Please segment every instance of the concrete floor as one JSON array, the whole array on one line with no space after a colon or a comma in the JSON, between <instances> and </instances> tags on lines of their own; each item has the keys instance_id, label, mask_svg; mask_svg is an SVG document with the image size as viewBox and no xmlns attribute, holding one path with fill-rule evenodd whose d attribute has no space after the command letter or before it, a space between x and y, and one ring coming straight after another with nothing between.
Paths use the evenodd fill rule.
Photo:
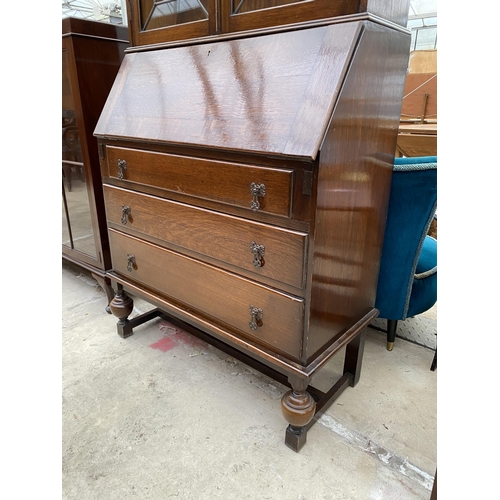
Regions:
<instances>
[{"instance_id":1,"label":"concrete floor","mask_svg":"<svg viewBox=\"0 0 500 500\"><path fill-rule=\"evenodd\" d=\"M201 500L223 499L352 500L429 499L436 467L436 400L437 372L430 371L434 350L397 338L393 352L386 351L384 334L368 329L361 379L356 388L347 388L308 433L306 446L297 454L284 445L286 423L280 411L280 398L287 388L158 318L137 328L132 338L122 339L116 334L116 317L105 313L106 296L89 274L77 267L62 263L62 359L63 363L62 448L62 498L66 500L186 499ZM314 383L320 387L342 369L343 353L339 353ZM134 316L153 307L136 299ZM436 308L426 315L435 322Z\"/></svg>"}]
</instances>

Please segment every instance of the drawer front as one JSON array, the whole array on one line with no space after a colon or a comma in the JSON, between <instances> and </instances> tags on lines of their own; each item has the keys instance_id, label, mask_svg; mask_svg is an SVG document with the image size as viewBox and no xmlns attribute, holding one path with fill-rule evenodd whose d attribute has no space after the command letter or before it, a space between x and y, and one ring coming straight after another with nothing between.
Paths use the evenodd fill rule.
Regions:
<instances>
[{"instance_id":1,"label":"drawer front","mask_svg":"<svg viewBox=\"0 0 500 500\"><path fill-rule=\"evenodd\" d=\"M181 156L108 146L106 155L109 176L122 180L164 189L178 193L233 205L257 211L264 212L290 217L291 205L293 170L285 170L214 161Z\"/></svg>"},{"instance_id":2,"label":"drawer front","mask_svg":"<svg viewBox=\"0 0 500 500\"><path fill-rule=\"evenodd\" d=\"M303 299L280 292L201 262L111 229L109 231L113 268L122 275L156 290L166 297L190 309L194 309L206 316L214 318L218 322L238 330L247 337L298 360L300 356L304 309ZM263 317L258 317L260 308ZM252 315L251 307L255 308Z\"/></svg>"},{"instance_id":3,"label":"drawer front","mask_svg":"<svg viewBox=\"0 0 500 500\"><path fill-rule=\"evenodd\" d=\"M128 228L136 231L253 272L258 276L264 276L300 288L304 287L305 260L307 234L288 230L160 198L110 186L104 186L104 191L108 221L120 225L125 232Z\"/></svg>"}]
</instances>

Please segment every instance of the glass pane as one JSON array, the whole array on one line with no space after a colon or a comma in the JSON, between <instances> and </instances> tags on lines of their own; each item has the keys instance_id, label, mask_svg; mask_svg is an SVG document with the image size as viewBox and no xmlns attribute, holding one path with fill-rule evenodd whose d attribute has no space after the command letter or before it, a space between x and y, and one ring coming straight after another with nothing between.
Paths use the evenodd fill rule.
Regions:
<instances>
[{"instance_id":1,"label":"glass pane","mask_svg":"<svg viewBox=\"0 0 500 500\"><path fill-rule=\"evenodd\" d=\"M172 26L208 19L208 4L209 0L141 0L141 6L142 30L148 30Z\"/></svg>"},{"instance_id":2,"label":"glass pane","mask_svg":"<svg viewBox=\"0 0 500 500\"><path fill-rule=\"evenodd\" d=\"M62 244L72 249L72 238L70 230L69 221L69 217L64 184L64 178L63 180L63 187L62 191L63 195L62 200Z\"/></svg>"},{"instance_id":3,"label":"glass pane","mask_svg":"<svg viewBox=\"0 0 500 500\"><path fill-rule=\"evenodd\" d=\"M431 27L429 28L424 28L420 29L412 30L411 35L411 50L428 50L437 48L437 27Z\"/></svg>"},{"instance_id":4,"label":"glass pane","mask_svg":"<svg viewBox=\"0 0 500 500\"><path fill-rule=\"evenodd\" d=\"M69 76L67 53L63 49L62 56L62 172L63 180L62 243L67 246L97 258L96 248L92 224L85 172L79 135L76 119L76 114Z\"/></svg>"},{"instance_id":5,"label":"glass pane","mask_svg":"<svg viewBox=\"0 0 500 500\"><path fill-rule=\"evenodd\" d=\"M240 14L253 11L260 10L268 8L291 4L298 3L306 1L307 0L232 0L232 14Z\"/></svg>"}]
</instances>

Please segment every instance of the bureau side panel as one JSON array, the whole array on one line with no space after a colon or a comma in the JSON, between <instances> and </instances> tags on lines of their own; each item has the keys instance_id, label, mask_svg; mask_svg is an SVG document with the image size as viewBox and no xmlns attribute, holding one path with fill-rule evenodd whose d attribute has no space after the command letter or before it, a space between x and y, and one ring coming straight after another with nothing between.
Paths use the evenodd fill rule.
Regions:
<instances>
[{"instance_id":1,"label":"bureau side panel","mask_svg":"<svg viewBox=\"0 0 500 500\"><path fill-rule=\"evenodd\" d=\"M320 152L318 175L316 212L309 257L311 265L309 274L310 286L308 327L305 340L305 362L311 360L374 307L381 251L382 246L405 76L409 53L410 35L368 22L361 38L334 112L331 123Z\"/></svg>"}]
</instances>

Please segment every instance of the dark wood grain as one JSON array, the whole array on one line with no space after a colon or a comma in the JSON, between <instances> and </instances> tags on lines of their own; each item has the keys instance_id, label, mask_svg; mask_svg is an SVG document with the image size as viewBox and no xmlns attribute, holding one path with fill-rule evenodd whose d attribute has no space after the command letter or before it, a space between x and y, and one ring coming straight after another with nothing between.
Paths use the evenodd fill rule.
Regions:
<instances>
[{"instance_id":1,"label":"dark wood grain","mask_svg":"<svg viewBox=\"0 0 500 500\"><path fill-rule=\"evenodd\" d=\"M142 283L157 290L171 299L227 325L238 330L241 334L259 341L296 360L300 357L303 320L303 299L289 295L221 270L177 253L126 235L109 230L114 270L131 280ZM249 325L251 318L249 310L250 305L263 310L262 326L253 331ZM131 271L127 270L128 254L134 255L136 264Z\"/></svg>"},{"instance_id":2,"label":"dark wood grain","mask_svg":"<svg viewBox=\"0 0 500 500\"><path fill-rule=\"evenodd\" d=\"M122 25L92 21L79 18L70 17L62 19L62 37L69 37L82 36L87 39L93 37L101 39L107 38L115 42L124 42L127 46L129 42L129 33L127 28Z\"/></svg>"},{"instance_id":3,"label":"dark wood grain","mask_svg":"<svg viewBox=\"0 0 500 500\"><path fill-rule=\"evenodd\" d=\"M220 11L223 30L257 28L252 22L282 27L274 33L251 31L240 37L223 37L176 46L148 47L128 53L94 132L105 146L101 164L105 185L113 266L110 276L120 286L158 306L160 310L249 355L287 376L292 389L283 399L284 414L290 425L285 442L298 452L314 417L315 396L309 389L312 377L346 345L345 375L328 393L328 401L359 380L362 357L362 330L378 315L374 302L410 39L409 32L391 23L406 17L407 0L385 3L380 0L289 2L254 0L239 14ZM345 15L331 23L285 30L283 22L303 23L316 7L316 15ZM266 193L257 212L250 209L250 182L266 184ZM254 269L248 239L265 246L262 268ZM119 176L118 160L126 160L126 168ZM122 223L122 206L130 207ZM229 9L229 3L224 0L219 6Z\"/></svg>"},{"instance_id":4,"label":"dark wood grain","mask_svg":"<svg viewBox=\"0 0 500 500\"><path fill-rule=\"evenodd\" d=\"M264 276L301 288L305 285L305 257L307 234L283 229L279 227L262 224L216 212L210 211L192 206L105 185L104 190L108 222L123 231L132 230L193 251L218 260L220 265L231 264L252 272L257 280ZM260 267L255 267L253 263L254 257L250 247L252 240L266 248ZM125 218L125 225L122 221L123 205L130 206L130 215ZM158 213L162 218L162 223L158 225Z\"/></svg>"},{"instance_id":5,"label":"dark wood grain","mask_svg":"<svg viewBox=\"0 0 500 500\"><path fill-rule=\"evenodd\" d=\"M305 295L306 317L302 338L301 362L308 365L330 345L343 345L342 339L357 321L373 309L378 268L410 37L406 33L368 22L352 22L346 24L220 43L221 53L212 59L221 63L229 62L228 54L240 47L238 70L226 72L223 64L220 74L235 76L232 81L243 88L271 88L274 106L264 106L256 101L253 114L235 106L229 90L228 105L215 106L213 88L206 85L206 73L212 63L200 63L199 68L193 68L190 52L204 47L186 47L131 54L126 61L95 132L107 141L105 173L113 182L135 190L144 190L151 185L168 190L158 196L186 196L185 203L198 204L192 196L222 201L230 207L248 204L247 186L240 191L241 180L250 172L243 185L267 172L277 176L282 208L273 213L290 213L290 196L293 191L294 204L305 197L316 212L311 212ZM174 234L154 225L154 208L151 213L144 202L139 202L141 212L147 215L147 220L137 233L145 232L157 242L180 246L216 260L213 235L240 234L232 224L238 219L183 207L182 217L167 208L180 205L164 204L158 209L173 228ZM148 151L142 148L170 145L182 150L183 145L164 138L177 133L177 125L184 122L186 128L194 122L205 123L196 142L185 144L189 148L201 147L199 158ZM282 153L283 170L203 159L206 150L213 156L238 153L271 156L278 148ZM280 123L285 107L282 94L296 96L288 104L296 126L289 125L286 133L274 135L264 128L261 137L266 143L265 152L261 142L248 139L248 128L259 122ZM178 80L158 80L146 90L135 77L141 72L146 76L169 63L177 64L184 84L170 88ZM221 229L209 231L196 243L176 228L175 218L191 228L184 233L194 232L206 222L208 228L217 225L216 220L224 220ZM217 126L211 131L212 117L223 117L235 133L219 143L215 141ZM290 284L287 251L283 251L281 276L273 273L273 279ZM126 143L129 136L141 149L113 147L110 138ZM117 161L126 158L127 170L123 180L117 181ZM221 261L233 266L244 266L230 250ZM319 154L315 161L298 166L305 150ZM259 74L257 62L265 46L268 54L263 72ZM144 117L155 115L161 124L154 130ZM290 51L287 45L290 40L303 42L299 51ZM275 197L263 198L263 211L269 211ZM268 75L277 75L278 81L285 82L280 94L276 89L276 82ZM152 94L169 96L172 91L172 101L151 99ZM142 133L147 130L154 131L157 138L144 140ZM178 87L196 91L180 97L176 94ZM301 86L294 88L295 77L291 68L298 74ZM300 179L291 191L291 174ZM246 216L251 219L258 215L247 209ZM372 62L374 52L381 58L379 63ZM115 137L118 126L127 131ZM119 228L118 220L111 218L114 227ZM279 80L284 67L287 78ZM123 95L133 91L128 102ZM279 227L279 219L268 220ZM338 53L340 46L345 50L341 58ZM265 101L268 91L264 90L261 101ZM114 200L115 212L121 201ZM238 124L242 122L247 124L239 131ZM294 169L287 170L291 158ZM148 284L149 273L142 282ZM308 171L308 184L303 178ZM213 56L205 53L205 60Z\"/></svg>"},{"instance_id":6,"label":"dark wood grain","mask_svg":"<svg viewBox=\"0 0 500 500\"><path fill-rule=\"evenodd\" d=\"M151 0L134 0L128 2L127 13L132 45L147 45L160 43L166 41L180 39L188 39L213 34L217 32L216 17L216 0L208 0L208 19L202 20L178 19L178 24L163 27L159 24L150 29L145 29L144 26L153 3Z\"/></svg>"},{"instance_id":7,"label":"dark wood grain","mask_svg":"<svg viewBox=\"0 0 500 500\"><path fill-rule=\"evenodd\" d=\"M291 208L291 194L293 178L293 170L256 167L248 165L207 160L190 157L164 154L137 150L108 147L106 155L109 176L118 179L118 160L126 160L127 166L122 184L130 186L136 184L148 185L189 196L201 197L246 208L251 211L251 203L253 199L251 192L251 183L265 184L265 195L257 197L260 204L258 211L290 217Z\"/></svg>"},{"instance_id":8,"label":"dark wood grain","mask_svg":"<svg viewBox=\"0 0 500 500\"><path fill-rule=\"evenodd\" d=\"M146 21L153 4L152 0L130 0L128 10L128 23L131 33L131 43L135 46L155 45L176 40L185 40L230 33L241 33L273 27L297 25L304 22L325 19L334 19L364 13L377 16L384 20L406 27L409 9L409 0L395 0L390 2L382 0L248 0L235 2L231 0L208 0L204 2L208 16L207 19L197 20L187 12L171 15L145 26Z\"/></svg>"},{"instance_id":9,"label":"dark wood grain","mask_svg":"<svg viewBox=\"0 0 500 500\"><path fill-rule=\"evenodd\" d=\"M306 359L310 360L326 345L344 332L355 320L374 306L380 255L383 238L405 74L409 50L410 37L400 32L387 30L372 23L367 23L333 115L329 130L320 154L317 203L313 235L314 247L310 247L309 261L312 265L310 272L310 332L307 338ZM379 55L380 61L373 65L373 52Z\"/></svg>"},{"instance_id":10,"label":"dark wood grain","mask_svg":"<svg viewBox=\"0 0 500 500\"><path fill-rule=\"evenodd\" d=\"M231 32L249 30L272 26L292 24L297 22L352 14L358 12L359 0L314 0L307 2L290 3L286 5L279 5L274 1L266 1L260 9L257 5L252 6L255 10L244 9L240 14L234 15L231 6L231 0L221 0L222 12L222 24L223 32Z\"/></svg>"},{"instance_id":11,"label":"dark wood grain","mask_svg":"<svg viewBox=\"0 0 500 500\"><path fill-rule=\"evenodd\" d=\"M113 185L124 187L126 181L121 181L115 177L110 177L110 173L106 153L110 146L127 150L135 148L139 151L161 153L178 156L209 160L230 164L251 167L261 167L289 171L293 171L291 202L291 219L280 216L280 220L276 221L274 214L259 210L252 214L253 219L261 222L281 225L290 229L295 229L301 231L308 231L311 218L311 207L313 190L311 190L314 173L314 162L306 160L288 160L284 163L283 158L258 155L247 153L214 150L159 143L152 144L144 144L139 141L107 139L105 142L100 139L101 149L105 155L101 160L101 174L104 182ZM213 201L206 198L196 198L196 204L210 209L226 211L234 215L244 217L248 216L249 205L245 201L242 207L235 204L225 204L223 209L219 201ZM138 188L143 192L161 197L167 195L164 188L141 184ZM188 195L175 191L168 190L168 198L178 201L186 201ZM130 188L130 184L125 185Z\"/></svg>"},{"instance_id":12,"label":"dark wood grain","mask_svg":"<svg viewBox=\"0 0 500 500\"><path fill-rule=\"evenodd\" d=\"M244 2L240 15L235 15L231 7L232 0L221 0L222 8L222 21L223 31L240 31L280 25L285 25L317 19L339 17L359 13L369 13L402 26L406 26L408 17L410 0L317 0L297 2L274 0L268 0L264 1L256 0Z\"/></svg>"},{"instance_id":13,"label":"dark wood grain","mask_svg":"<svg viewBox=\"0 0 500 500\"><path fill-rule=\"evenodd\" d=\"M127 55L95 131L98 137L141 139L146 142L191 145L202 145L207 148L314 159L329 122L332 110L347 69L349 60L360 33L362 23L339 24L307 30L223 42L137 53Z\"/></svg>"}]
</instances>

